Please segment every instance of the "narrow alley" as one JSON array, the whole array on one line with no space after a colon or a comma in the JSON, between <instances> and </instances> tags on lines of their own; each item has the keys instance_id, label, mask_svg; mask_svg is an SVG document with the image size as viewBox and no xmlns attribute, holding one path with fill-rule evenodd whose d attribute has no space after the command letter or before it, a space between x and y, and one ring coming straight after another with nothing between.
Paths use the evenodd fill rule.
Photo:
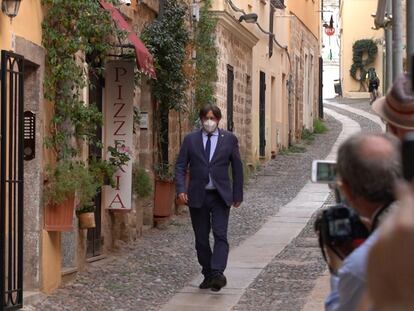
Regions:
<instances>
[{"instance_id":1,"label":"narrow alley","mask_svg":"<svg viewBox=\"0 0 414 311\"><path fill-rule=\"evenodd\" d=\"M197 289L199 270L193 246L193 235L187 212L173 218L170 226L163 230L154 228L146 232L143 238L132 244L119 246L117 253L92 264L71 283L58 290L48 298L30 306L26 306L24 310L127 310L146 311L152 310L173 311L198 310L237 311L296 310L312 311L321 310L324 296L328 291L329 281L326 276L326 269L313 230L312 216L317 209L334 201L327 186L309 183L311 162L315 159L334 158L338 144L351 134L358 131L379 132L383 126L380 120L371 113L367 100L351 100L341 99L325 101L325 121L328 131L323 134L315 134L295 149L286 150L257 170L247 183L245 201L240 209L233 209L230 219L229 235L231 248L228 269L229 285L219 293ZM315 284L320 287L315 291Z\"/></svg>"},{"instance_id":2,"label":"narrow alley","mask_svg":"<svg viewBox=\"0 0 414 311\"><path fill-rule=\"evenodd\" d=\"M408 289L414 290L414 273L408 241L414 242L414 150L414 0L0 0L0 311L369 311L393 311L405 303L408 311L414 310L414 299Z\"/></svg>"}]
</instances>

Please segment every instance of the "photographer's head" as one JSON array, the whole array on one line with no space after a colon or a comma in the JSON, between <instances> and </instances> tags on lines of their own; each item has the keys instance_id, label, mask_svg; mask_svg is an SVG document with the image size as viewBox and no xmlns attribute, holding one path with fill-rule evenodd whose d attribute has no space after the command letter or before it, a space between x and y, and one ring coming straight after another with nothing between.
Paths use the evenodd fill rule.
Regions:
<instances>
[{"instance_id":1,"label":"photographer's head","mask_svg":"<svg viewBox=\"0 0 414 311\"><path fill-rule=\"evenodd\" d=\"M342 193L346 198L348 202L356 211L362 217L371 219L377 210L393 202L394 200L393 187L396 180L401 174L401 163L399 149L399 141L390 135L382 134L365 134L361 133L353 136L346 140L340 147L338 152L337 169L339 185Z\"/></svg>"}]
</instances>

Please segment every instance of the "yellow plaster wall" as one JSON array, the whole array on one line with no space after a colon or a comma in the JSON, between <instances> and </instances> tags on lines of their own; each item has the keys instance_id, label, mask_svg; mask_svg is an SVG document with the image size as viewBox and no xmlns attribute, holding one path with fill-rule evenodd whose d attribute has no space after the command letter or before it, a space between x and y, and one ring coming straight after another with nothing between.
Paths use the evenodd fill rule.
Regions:
<instances>
[{"instance_id":1,"label":"yellow plaster wall","mask_svg":"<svg viewBox=\"0 0 414 311\"><path fill-rule=\"evenodd\" d=\"M353 52L352 47L355 41L362 39L378 39L383 38L383 30L374 30L371 28L373 25L373 19L370 14L376 11L377 4L377 0L347 0L343 2L341 10L342 32L341 39L341 71L343 94L346 98L355 95L353 93L359 91L359 83L351 77L349 71L353 62L352 61ZM381 45L378 45L378 54L374 66L379 77L382 86L383 80L383 53Z\"/></svg>"},{"instance_id":2,"label":"yellow plaster wall","mask_svg":"<svg viewBox=\"0 0 414 311\"><path fill-rule=\"evenodd\" d=\"M21 1L20 9L17 16L11 20L4 14L0 11L0 49L11 50L11 42L12 32L16 35L24 38L38 45L41 45L42 33L41 24L43 16L40 0L26 1Z\"/></svg>"},{"instance_id":3,"label":"yellow plaster wall","mask_svg":"<svg viewBox=\"0 0 414 311\"><path fill-rule=\"evenodd\" d=\"M48 232L43 229L42 242L42 272L43 270L42 279L42 290L46 293L50 293L61 285L61 236L59 232Z\"/></svg>"},{"instance_id":4,"label":"yellow plaster wall","mask_svg":"<svg viewBox=\"0 0 414 311\"><path fill-rule=\"evenodd\" d=\"M290 0L286 2L287 6L287 10L298 17L309 30L313 33L316 38L320 39L320 20L321 16L320 9L320 0Z\"/></svg>"}]
</instances>

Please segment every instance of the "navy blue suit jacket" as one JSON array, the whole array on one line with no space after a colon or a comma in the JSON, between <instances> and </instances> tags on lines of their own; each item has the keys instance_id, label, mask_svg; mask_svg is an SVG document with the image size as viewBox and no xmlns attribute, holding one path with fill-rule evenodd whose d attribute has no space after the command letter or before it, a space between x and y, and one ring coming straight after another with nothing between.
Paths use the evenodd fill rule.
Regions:
<instances>
[{"instance_id":1,"label":"navy blue suit jacket","mask_svg":"<svg viewBox=\"0 0 414 311\"><path fill-rule=\"evenodd\" d=\"M242 202L243 198L243 169L239 151L238 140L234 134L225 130L219 129L219 134L216 148L210 163L206 160L201 130L196 131L189 134L184 138L176 164L175 170L176 186L176 190L177 194L184 193L188 193L188 206L198 208L202 206L205 194L205 188L209 181L209 174L211 175L214 185L225 202L229 207L234 202ZM186 175L188 167L190 174L189 178L188 189L186 183ZM230 164L232 169L232 186L229 177L229 168Z\"/></svg>"}]
</instances>

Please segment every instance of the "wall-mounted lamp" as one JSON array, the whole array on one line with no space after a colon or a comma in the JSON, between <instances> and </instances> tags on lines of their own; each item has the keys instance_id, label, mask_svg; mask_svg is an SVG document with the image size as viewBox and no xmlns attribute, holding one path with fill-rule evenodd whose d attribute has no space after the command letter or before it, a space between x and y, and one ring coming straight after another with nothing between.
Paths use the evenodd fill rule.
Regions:
<instances>
[{"instance_id":1,"label":"wall-mounted lamp","mask_svg":"<svg viewBox=\"0 0 414 311\"><path fill-rule=\"evenodd\" d=\"M256 23L258 18L258 15L255 13L251 13L247 14L244 14L239 17L239 22L245 21L247 23Z\"/></svg>"},{"instance_id":2,"label":"wall-mounted lamp","mask_svg":"<svg viewBox=\"0 0 414 311\"><path fill-rule=\"evenodd\" d=\"M1 8L3 13L12 19L13 18L17 16L21 2L21 0L2 0L2 6Z\"/></svg>"},{"instance_id":3,"label":"wall-mounted lamp","mask_svg":"<svg viewBox=\"0 0 414 311\"><path fill-rule=\"evenodd\" d=\"M270 0L271 5L276 9L282 9L282 10L286 8L285 3L284 5L284 0Z\"/></svg>"}]
</instances>

